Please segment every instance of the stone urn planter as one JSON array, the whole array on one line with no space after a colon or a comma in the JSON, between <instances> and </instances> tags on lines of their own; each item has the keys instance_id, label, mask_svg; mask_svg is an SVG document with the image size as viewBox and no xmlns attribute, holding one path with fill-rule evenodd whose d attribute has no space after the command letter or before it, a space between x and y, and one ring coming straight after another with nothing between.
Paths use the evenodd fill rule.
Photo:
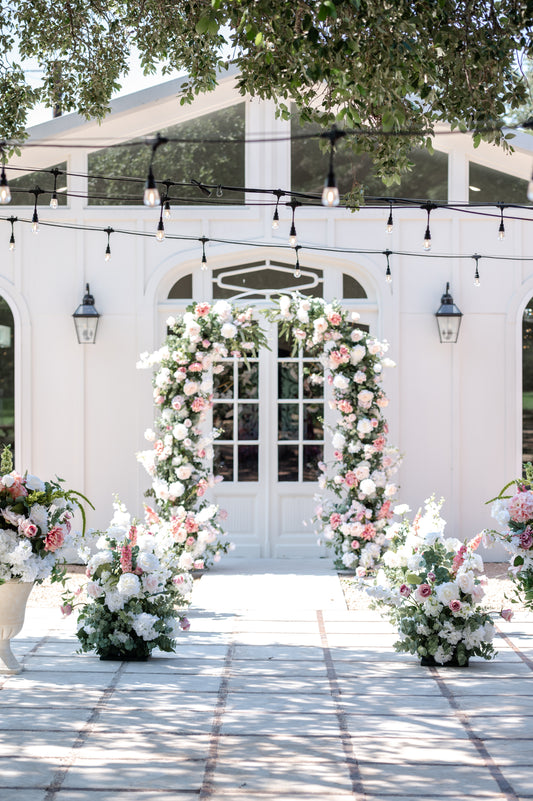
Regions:
<instances>
[{"instance_id":1,"label":"stone urn planter","mask_svg":"<svg viewBox=\"0 0 533 801\"><path fill-rule=\"evenodd\" d=\"M21 630L24 622L27 601L33 586L33 582L23 582L12 580L0 584L0 674L16 674L21 672L23 668L11 651L10 642Z\"/></svg>"}]
</instances>

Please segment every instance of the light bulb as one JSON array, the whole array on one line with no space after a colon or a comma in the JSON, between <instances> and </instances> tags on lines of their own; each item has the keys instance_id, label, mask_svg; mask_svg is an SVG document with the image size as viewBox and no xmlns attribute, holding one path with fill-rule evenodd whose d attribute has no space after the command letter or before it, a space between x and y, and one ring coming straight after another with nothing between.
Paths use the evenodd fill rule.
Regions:
<instances>
[{"instance_id":1,"label":"light bulb","mask_svg":"<svg viewBox=\"0 0 533 801\"><path fill-rule=\"evenodd\" d=\"M32 221L32 232L36 234L38 233L39 229L39 225L38 216L36 210L35 210L33 214Z\"/></svg>"},{"instance_id":2,"label":"light bulb","mask_svg":"<svg viewBox=\"0 0 533 801\"><path fill-rule=\"evenodd\" d=\"M272 221L272 229L276 231L279 227L279 216L277 208L276 208L274 212L274 213Z\"/></svg>"},{"instance_id":3,"label":"light bulb","mask_svg":"<svg viewBox=\"0 0 533 801\"><path fill-rule=\"evenodd\" d=\"M104 256L105 262L109 262L111 258L111 252L110 245L108 244L105 251L105 258Z\"/></svg>"},{"instance_id":4,"label":"light bulb","mask_svg":"<svg viewBox=\"0 0 533 801\"><path fill-rule=\"evenodd\" d=\"M386 233L388 234L392 234L393 230L393 221L392 212L390 212L386 227Z\"/></svg>"},{"instance_id":5,"label":"light bulb","mask_svg":"<svg viewBox=\"0 0 533 801\"><path fill-rule=\"evenodd\" d=\"M58 193L54 192L51 197L50 202L50 208L54 210L58 208L58 199L57 194Z\"/></svg>"},{"instance_id":6,"label":"light bulb","mask_svg":"<svg viewBox=\"0 0 533 801\"><path fill-rule=\"evenodd\" d=\"M145 206L146 205L152 207L160 203L160 197L153 174L151 165L145 185L143 200Z\"/></svg>"},{"instance_id":7,"label":"light bulb","mask_svg":"<svg viewBox=\"0 0 533 801\"><path fill-rule=\"evenodd\" d=\"M9 242L9 249L12 253L15 249L15 240L14 235L12 232Z\"/></svg>"},{"instance_id":8,"label":"light bulb","mask_svg":"<svg viewBox=\"0 0 533 801\"><path fill-rule=\"evenodd\" d=\"M156 233L156 237L157 241L161 242L163 241L165 237L165 233L164 226L162 219L160 219L157 229Z\"/></svg>"},{"instance_id":9,"label":"light bulb","mask_svg":"<svg viewBox=\"0 0 533 801\"><path fill-rule=\"evenodd\" d=\"M386 282L390 284L392 282L392 278L391 271L389 266L387 266L387 268L385 278Z\"/></svg>"},{"instance_id":10,"label":"light bulb","mask_svg":"<svg viewBox=\"0 0 533 801\"><path fill-rule=\"evenodd\" d=\"M301 277L301 271L300 266L298 258L297 260L293 276L297 279Z\"/></svg>"},{"instance_id":11,"label":"light bulb","mask_svg":"<svg viewBox=\"0 0 533 801\"><path fill-rule=\"evenodd\" d=\"M167 220L171 219L171 210L170 205L168 201L166 201L164 205L164 218Z\"/></svg>"},{"instance_id":12,"label":"light bulb","mask_svg":"<svg viewBox=\"0 0 533 801\"><path fill-rule=\"evenodd\" d=\"M294 223L293 223L290 230L289 239L289 243L291 247L296 247L297 243L297 234Z\"/></svg>"},{"instance_id":13,"label":"light bulb","mask_svg":"<svg viewBox=\"0 0 533 801\"><path fill-rule=\"evenodd\" d=\"M0 178L0 204L4 205L10 203L11 199L11 194L10 190L5 173L5 169L3 167Z\"/></svg>"},{"instance_id":14,"label":"light bulb","mask_svg":"<svg viewBox=\"0 0 533 801\"><path fill-rule=\"evenodd\" d=\"M424 250L429 251L431 248L431 233L428 225L425 233L424 242L423 244Z\"/></svg>"},{"instance_id":15,"label":"light bulb","mask_svg":"<svg viewBox=\"0 0 533 801\"><path fill-rule=\"evenodd\" d=\"M201 269L202 271L206 271L207 269L207 260L205 254L205 252L202 256L201 265Z\"/></svg>"},{"instance_id":16,"label":"light bulb","mask_svg":"<svg viewBox=\"0 0 533 801\"><path fill-rule=\"evenodd\" d=\"M503 221L503 219L499 226L498 233L498 237L499 241L500 241L504 240L505 236L505 229Z\"/></svg>"},{"instance_id":17,"label":"light bulb","mask_svg":"<svg viewBox=\"0 0 533 801\"><path fill-rule=\"evenodd\" d=\"M340 199L339 191L337 187L335 177L333 171L331 170L325 182L321 199L322 205L329 207L338 206Z\"/></svg>"},{"instance_id":18,"label":"light bulb","mask_svg":"<svg viewBox=\"0 0 533 801\"><path fill-rule=\"evenodd\" d=\"M474 285L475 287L479 287L480 285L480 279L478 271L476 270L474 278Z\"/></svg>"}]
</instances>

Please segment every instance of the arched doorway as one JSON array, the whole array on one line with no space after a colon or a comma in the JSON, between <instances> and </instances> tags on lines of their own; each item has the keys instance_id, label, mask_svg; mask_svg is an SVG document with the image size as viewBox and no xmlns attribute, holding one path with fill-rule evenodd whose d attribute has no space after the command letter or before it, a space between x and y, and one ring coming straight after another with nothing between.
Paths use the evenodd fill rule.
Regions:
<instances>
[{"instance_id":1,"label":"arched doorway","mask_svg":"<svg viewBox=\"0 0 533 801\"><path fill-rule=\"evenodd\" d=\"M0 295L0 448L6 445L10 445L14 454L15 448L15 329L13 313L7 301Z\"/></svg>"},{"instance_id":2,"label":"arched doorway","mask_svg":"<svg viewBox=\"0 0 533 801\"><path fill-rule=\"evenodd\" d=\"M220 433L213 446L213 472L225 479L213 490L213 501L228 511L227 530L240 555L275 557L319 555L315 533L304 523L313 517L320 463L332 457L327 430L333 423L333 413L328 406L329 392L321 362L304 351L293 352L293 344L278 335L277 325L262 317L261 326L267 335L268 347L246 364L237 356L228 356L213 377L213 406L208 428L215 427ZM251 305L267 310L275 296L296 290L310 297L342 298L347 308L361 313L361 327L377 331L377 304L353 273L329 266L302 265L298 276L292 264L268 259L216 268L209 274L188 273L178 278L159 305L160 321L183 311L191 300L228 300L236 304Z\"/></svg>"}]
</instances>

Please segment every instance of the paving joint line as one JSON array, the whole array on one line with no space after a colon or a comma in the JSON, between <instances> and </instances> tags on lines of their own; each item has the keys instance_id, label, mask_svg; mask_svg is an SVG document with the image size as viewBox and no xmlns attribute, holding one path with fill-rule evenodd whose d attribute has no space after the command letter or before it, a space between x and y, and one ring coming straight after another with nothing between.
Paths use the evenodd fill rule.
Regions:
<instances>
[{"instance_id":1,"label":"paving joint line","mask_svg":"<svg viewBox=\"0 0 533 801\"><path fill-rule=\"evenodd\" d=\"M330 687L330 692L334 705L340 732L340 737L352 787L354 797L363 801L366 797L358 762L354 752L353 743L347 722L346 713L339 699L342 692L339 687L338 680L328 641L322 610L316 610L316 614L328 680Z\"/></svg>"},{"instance_id":2,"label":"paving joint line","mask_svg":"<svg viewBox=\"0 0 533 801\"><path fill-rule=\"evenodd\" d=\"M499 627L498 625L495 625L495 628L498 634L510 647L529 668L533 671L533 660L522 652L512 641Z\"/></svg>"},{"instance_id":3,"label":"paving joint line","mask_svg":"<svg viewBox=\"0 0 533 801\"><path fill-rule=\"evenodd\" d=\"M436 681L442 696L447 700L451 707L455 716L464 728L471 743L473 744L483 761L484 767L486 767L507 801L518 801L519 797L512 786L504 776L499 767L492 758L485 746L484 742L475 734L466 711L461 709L453 692L447 685L445 681L436 668L432 666L428 668L431 674Z\"/></svg>"},{"instance_id":4,"label":"paving joint line","mask_svg":"<svg viewBox=\"0 0 533 801\"><path fill-rule=\"evenodd\" d=\"M199 795L199 799L207 799L211 798L214 792L214 776L218 760L219 742L221 737L222 721L226 707L227 699L229 692L229 684L231 676L232 664L234 658L236 646L233 639L228 645L225 657L221 680L217 697L217 701L213 716L209 748Z\"/></svg>"},{"instance_id":5,"label":"paving joint line","mask_svg":"<svg viewBox=\"0 0 533 801\"><path fill-rule=\"evenodd\" d=\"M69 770L72 766L77 758L79 749L84 745L87 738L92 732L95 724L102 711L115 689L125 669L127 662L122 662L112 677L110 682L93 708L91 714L85 724L81 727L76 739L71 748L69 755L62 760L62 763L55 773L53 779L47 787L43 801L55 801L56 795L61 789Z\"/></svg>"},{"instance_id":6,"label":"paving joint line","mask_svg":"<svg viewBox=\"0 0 533 801\"><path fill-rule=\"evenodd\" d=\"M27 658L31 656L43 645L50 639L51 635L46 635L39 640L38 640L32 648L24 656L21 661L24 671L26 660ZM15 675L20 675L18 674L6 674L0 677L0 690L4 689L5 684L9 678Z\"/></svg>"}]
</instances>

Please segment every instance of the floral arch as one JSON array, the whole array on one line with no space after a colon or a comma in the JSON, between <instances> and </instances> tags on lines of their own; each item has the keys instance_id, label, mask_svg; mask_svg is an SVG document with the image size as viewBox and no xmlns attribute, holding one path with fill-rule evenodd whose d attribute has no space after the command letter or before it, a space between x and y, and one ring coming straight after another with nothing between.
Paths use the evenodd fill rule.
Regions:
<instances>
[{"instance_id":1,"label":"floral arch","mask_svg":"<svg viewBox=\"0 0 533 801\"><path fill-rule=\"evenodd\" d=\"M180 545L182 568L203 567L229 548L224 530L223 513L206 499L206 491L220 480L210 471L216 430L206 431L206 415L212 404L213 374L223 370L222 361L232 358L253 358L267 342L259 321L262 314L278 324L282 333L294 341L294 351L303 348L322 363L334 396L330 403L339 414L332 436L334 459L330 465L322 464L318 487L323 493L314 519L319 535L333 548L337 568L354 568L361 575L374 568L385 544L385 529L392 515L392 501L398 490L390 479L400 463L397 450L387 445L388 427L382 411L389 404L381 386L383 368L394 364L385 356L388 346L357 327L358 314L344 310L338 300L331 303L294 293L280 296L269 311L261 311L223 301L190 304L186 314L168 320L169 333L163 346L153 354L142 354L139 366L156 369L153 381L154 403L158 411L155 427L144 434L154 445L137 456L152 478L150 494L158 508L147 507L147 515L162 516L173 523L176 541ZM310 380L324 380L318 374Z\"/></svg>"}]
</instances>

